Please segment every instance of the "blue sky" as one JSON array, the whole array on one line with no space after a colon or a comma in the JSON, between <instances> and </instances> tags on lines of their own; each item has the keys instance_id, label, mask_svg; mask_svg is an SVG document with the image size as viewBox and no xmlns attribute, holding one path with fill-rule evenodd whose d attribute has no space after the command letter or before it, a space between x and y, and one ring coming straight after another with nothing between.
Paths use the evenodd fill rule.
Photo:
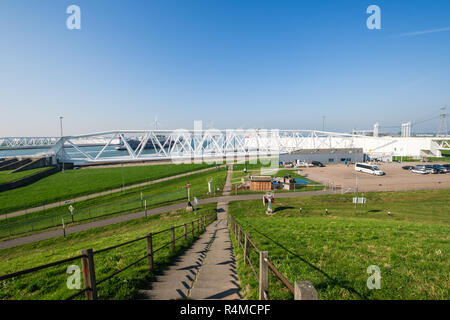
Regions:
<instances>
[{"instance_id":1,"label":"blue sky","mask_svg":"<svg viewBox=\"0 0 450 320\"><path fill-rule=\"evenodd\" d=\"M450 104L450 0L418 1L342 1L170 0L129 1L117 0L43 0L35 1L1 0L0 5L0 136L59 135L59 115L64 116L65 134L78 134L116 129L150 129L156 115L165 129L192 128L194 120L203 120L206 127L225 128L250 128L321 129L324 115L326 130L344 132L354 129L371 129L376 121L382 126L399 125L403 121L417 121L438 113L440 105ZM80 6L82 14L82 30L66 29L66 8L73 3ZM372 4L380 5L382 30L369 30L366 26L366 8ZM436 131L436 120L413 127L417 131Z\"/></svg>"}]
</instances>

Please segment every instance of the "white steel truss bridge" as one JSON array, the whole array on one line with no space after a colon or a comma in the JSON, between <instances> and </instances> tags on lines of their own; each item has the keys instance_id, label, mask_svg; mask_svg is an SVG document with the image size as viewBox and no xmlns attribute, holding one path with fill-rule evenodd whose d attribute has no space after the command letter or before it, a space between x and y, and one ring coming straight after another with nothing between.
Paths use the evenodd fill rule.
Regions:
<instances>
[{"instance_id":1,"label":"white steel truss bridge","mask_svg":"<svg viewBox=\"0 0 450 320\"><path fill-rule=\"evenodd\" d=\"M190 130L178 129L176 130L121 130L95 133L75 136L40 138L0 138L0 149L37 148L46 148L45 154L54 157L55 161L71 163L75 165L83 165L120 162L133 162L157 160L163 160L182 161L187 159L194 160L235 157L253 156L266 157L304 149L323 149L360 148L366 153L375 155L420 156L425 153L440 157L442 150L450 150L450 137L372 137L363 135L328 132L312 130L293 130L239 129L219 130L215 129L199 130Z\"/></svg>"}]
</instances>

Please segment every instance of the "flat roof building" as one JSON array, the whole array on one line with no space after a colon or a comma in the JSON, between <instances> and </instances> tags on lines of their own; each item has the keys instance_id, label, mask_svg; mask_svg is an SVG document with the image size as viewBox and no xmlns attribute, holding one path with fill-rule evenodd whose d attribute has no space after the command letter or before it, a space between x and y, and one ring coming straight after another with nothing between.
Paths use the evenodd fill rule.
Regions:
<instances>
[{"instance_id":1,"label":"flat roof building","mask_svg":"<svg viewBox=\"0 0 450 320\"><path fill-rule=\"evenodd\" d=\"M305 149L294 151L289 153L281 154L279 158L281 162L305 162L310 163L313 161L318 161L324 163L342 163L346 161L349 162L363 162L365 159L364 154L362 148L341 148L339 149Z\"/></svg>"}]
</instances>

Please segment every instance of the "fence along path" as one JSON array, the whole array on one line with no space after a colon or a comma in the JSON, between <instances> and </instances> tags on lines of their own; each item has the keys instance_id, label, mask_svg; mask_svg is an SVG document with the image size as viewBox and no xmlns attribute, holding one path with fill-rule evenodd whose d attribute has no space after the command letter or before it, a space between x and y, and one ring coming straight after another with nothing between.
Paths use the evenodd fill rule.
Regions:
<instances>
[{"instance_id":1,"label":"fence along path","mask_svg":"<svg viewBox=\"0 0 450 320\"><path fill-rule=\"evenodd\" d=\"M61 260L27 269L21 270L13 273L0 276L0 281L11 279L36 272L80 259L83 271L84 287L65 299L70 300L85 295L86 300L94 300L98 299L97 290L98 285L105 283L122 272L146 260L150 270L154 269L155 256L159 251L166 248L170 248L172 254L176 254L176 242L184 240L186 242L189 237L195 238L195 235L199 236L205 229L207 225L217 218L215 214L205 215L198 219L166 229L152 233L149 233L144 236L125 242L95 251L92 248L81 250L81 254L67 259ZM121 247L144 240L146 241L146 250L139 259L107 276L99 280L97 278L94 260L96 255ZM153 248L153 237L161 234L170 234L170 240L158 248ZM183 228L183 234L176 238L175 229Z\"/></svg>"}]
</instances>

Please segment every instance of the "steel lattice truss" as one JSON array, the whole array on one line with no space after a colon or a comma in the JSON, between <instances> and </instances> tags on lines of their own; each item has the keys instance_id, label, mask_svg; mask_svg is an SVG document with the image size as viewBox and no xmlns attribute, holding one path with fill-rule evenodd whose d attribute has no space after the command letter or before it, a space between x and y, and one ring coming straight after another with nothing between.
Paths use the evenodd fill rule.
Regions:
<instances>
[{"instance_id":1,"label":"steel lattice truss","mask_svg":"<svg viewBox=\"0 0 450 320\"><path fill-rule=\"evenodd\" d=\"M435 140L436 144L438 145L438 149L441 150L450 150L450 138L446 140Z\"/></svg>"},{"instance_id":2,"label":"steel lattice truss","mask_svg":"<svg viewBox=\"0 0 450 320\"><path fill-rule=\"evenodd\" d=\"M401 151L407 144L406 140L416 138L384 137L370 137L363 135L327 132L311 130L289 130L241 129L219 130L214 129L204 130L187 130L179 129L174 131L168 130L121 130L58 138L54 137L0 138L0 148L5 149L34 148L46 148L45 155L54 155L60 161L72 162L79 165L92 163L155 160L201 159L231 157L256 156L262 157L281 154L304 149L324 149L361 148L366 152L390 154ZM426 138L428 143L415 149L450 150L450 138Z\"/></svg>"},{"instance_id":3,"label":"steel lattice truss","mask_svg":"<svg viewBox=\"0 0 450 320\"><path fill-rule=\"evenodd\" d=\"M350 148L354 147L353 139L356 135L325 132L310 130L258 130L254 129L248 130L181 130L172 131L164 130L119 131L105 132L79 136L64 137L55 144L50 151L64 161L78 163L89 163L119 161L136 161L158 159L168 159L173 160L252 156L269 156L301 149ZM86 150L89 141L104 141L106 142L95 150ZM80 141L85 141L84 148L80 145ZM116 149L121 146L120 154Z\"/></svg>"},{"instance_id":4,"label":"steel lattice truss","mask_svg":"<svg viewBox=\"0 0 450 320\"><path fill-rule=\"evenodd\" d=\"M60 138L58 137L6 137L4 138L0 138L0 149L13 149L28 148L32 148L36 147L39 148L46 147L50 147L56 144Z\"/></svg>"}]
</instances>

